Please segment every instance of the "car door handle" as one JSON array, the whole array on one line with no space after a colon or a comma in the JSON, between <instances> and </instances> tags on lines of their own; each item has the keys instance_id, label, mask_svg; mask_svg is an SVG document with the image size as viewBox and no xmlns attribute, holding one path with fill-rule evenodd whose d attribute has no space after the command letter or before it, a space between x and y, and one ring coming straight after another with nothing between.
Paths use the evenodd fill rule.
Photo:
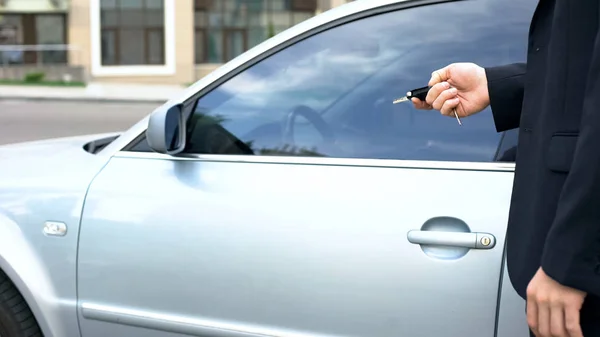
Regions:
<instances>
[{"instance_id":1,"label":"car door handle","mask_svg":"<svg viewBox=\"0 0 600 337\"><path fill-rule=\"evenodd\" d=\"M408 241L414 244L425 245L460 247L474 249L490 249L494 247L496 243L495 237L491 234L487 233L469 232L424 231L420 230L410 230L407 235Z\"/></svg>"}]
</instances>

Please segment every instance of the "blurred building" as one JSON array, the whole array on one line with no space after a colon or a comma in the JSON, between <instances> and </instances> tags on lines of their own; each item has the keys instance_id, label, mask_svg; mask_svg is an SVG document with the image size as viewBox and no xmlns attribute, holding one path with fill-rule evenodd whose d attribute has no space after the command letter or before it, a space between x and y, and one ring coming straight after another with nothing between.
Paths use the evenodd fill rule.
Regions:
<instances>
[{"instance_id":1,"label":"blurred building","mask_svg":"<svg viewBox=\"0 0 600 337\"><path fill-rule=\"evenodd\" d=\"M188 83L197 80L220 65L270 37L321 12L349 1L345 0L0 0L0 69L0 76L16 76L17 70L48 69L55 72L54 77L59 77L70 71L70 77L101 81L147 83ZM11 68L10 74L6 69Z\"/></svg>"}]
</instances>

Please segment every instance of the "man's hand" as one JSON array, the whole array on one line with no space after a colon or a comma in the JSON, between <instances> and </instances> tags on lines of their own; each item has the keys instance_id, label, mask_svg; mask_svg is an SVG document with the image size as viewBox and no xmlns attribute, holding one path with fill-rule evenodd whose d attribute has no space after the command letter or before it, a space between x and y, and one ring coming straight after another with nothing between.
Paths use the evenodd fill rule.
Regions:
<instances>
[{"instance_id":1,"label":"man's hand","mask_svg":"<svg viewBox=\"0 0 600 337\"><path fill-rule=\"evenodd\" d=\"M585 299L586 293L560 284L551 278L540 267L537 272L529 284L527 290L527 317L528 325L537 337L583 337L580 323L580 310Z\"/></svg>"},{"instance_id":2,"label":"man's hand","mask_svg":"<svg viewBox=\"0 0 600 337\"><path fill-rule=\"evenodd\" d=\"M466 117L481 111L487 107L490 103L486 74L484 68L472 63L456 63L448 65L444 68L434 71L428 85L432 86L424 102L416 98L411 98L415 108L429 110L434 109L438 110L444 115L454 117L453 109L455 109L459 117Z\"/></svg>"}]
</instances>

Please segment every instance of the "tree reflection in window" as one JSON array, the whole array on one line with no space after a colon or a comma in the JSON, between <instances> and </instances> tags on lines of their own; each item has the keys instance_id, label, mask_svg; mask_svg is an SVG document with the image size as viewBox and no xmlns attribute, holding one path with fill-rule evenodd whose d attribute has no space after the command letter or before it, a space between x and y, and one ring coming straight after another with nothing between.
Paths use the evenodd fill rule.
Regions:
<instances>
[{"instance_id":1,"label":"tree reflection in window","mask_svg":"<svg viewBox=\"0 0 600 337\"><path fill-rule=\"evenodd\" d=\"M322 157L326 155L318 152L316 147L311 148L303 147L287 144L277 147L264 147L257 148L254 141L250 140L245 142L239 139L225 128L221 125L228 120L224 115L211 115L197 111L190 118L187 123L187 134L190 135L186 143L185 152L190 153L215 154L242 155L260 155L283 156L317 156Z\"/></svg>"}]
</instances>

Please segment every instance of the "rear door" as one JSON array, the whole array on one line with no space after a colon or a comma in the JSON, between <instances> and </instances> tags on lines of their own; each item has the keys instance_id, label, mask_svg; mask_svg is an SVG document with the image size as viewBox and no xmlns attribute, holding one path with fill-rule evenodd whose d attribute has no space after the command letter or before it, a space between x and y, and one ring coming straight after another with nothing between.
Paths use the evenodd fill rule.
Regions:
<instances>
[{"instance_id":1,"label":"rear door","mask_svg":"<svg viewBox=\"0 0 600 337\"><path fill-rule=\"evenodd\" d=\"M345 23L295 43L240 72L193 101L185 153L175 158L150 152L143 137L116 155L91 184L84 208L78 258L78 287L81 327L84 336L394 336L494 336L497 302L512 178L513 164L496 162L501 135L496 134L490 110L464 120L462 127L435 112L415 111L409 104L392 105L393 98L428 81L431 71L451 62L469 60L485 66L524 60L527 28L532 8L521 1L454 1L406 9L393 8Z\"/></svg>"}]
</instances>

